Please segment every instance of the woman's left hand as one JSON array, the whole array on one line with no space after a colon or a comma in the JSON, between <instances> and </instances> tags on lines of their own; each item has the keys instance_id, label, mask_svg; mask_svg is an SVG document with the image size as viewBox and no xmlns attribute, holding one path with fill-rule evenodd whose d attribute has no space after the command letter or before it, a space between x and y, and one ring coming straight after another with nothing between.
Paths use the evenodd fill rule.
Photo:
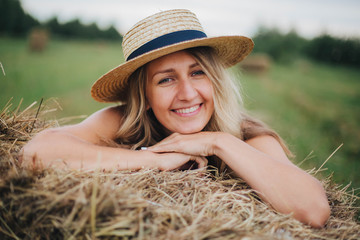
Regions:
<instances>
[{"instance_id":1,"label":"woman's left hand","mask_svg":"<svg viewBox=\"0 0 360 240\"><path fill-rule=\"evenodd\" d=\"M159 153L164 152L175 152L182 153L190 155L199 156L208 156L215 155L215 149L216 141L220 133L221 132L198 132L200 133L188 134L183 134L175 133L166 138L153 146L148 148L148 150Z\"/></svg>"}]
</instances>

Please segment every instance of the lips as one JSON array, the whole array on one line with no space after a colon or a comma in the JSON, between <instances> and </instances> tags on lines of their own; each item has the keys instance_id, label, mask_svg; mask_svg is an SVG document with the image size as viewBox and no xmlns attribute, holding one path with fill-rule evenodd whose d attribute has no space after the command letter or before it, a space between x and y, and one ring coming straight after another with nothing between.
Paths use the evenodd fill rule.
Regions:
<instances>
[{"instance_id":1,"label":"lips","mask_svg":"<svg viewBox=\"0 0 360 240\"><path fill-rule=\"evenodd\" d=\"M200 108L201 104L199 104L194 106L186 108L175 109L173 110L175 113L182 114L190 114L195 112Z\"/></svg>"}]
</instances>

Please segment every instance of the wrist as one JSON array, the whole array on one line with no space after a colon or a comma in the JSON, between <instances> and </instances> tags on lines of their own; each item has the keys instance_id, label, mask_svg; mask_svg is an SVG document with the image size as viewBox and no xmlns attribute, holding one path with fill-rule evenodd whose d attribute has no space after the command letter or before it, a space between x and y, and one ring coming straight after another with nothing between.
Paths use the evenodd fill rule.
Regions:
<instances>
[{"instance_id":1,"label":"wrist","mask_svg":"<svg viewBox=\"0 0 360 240\"><path fill-rule=\"evenodd\" d=\"M158 161L156 161L157 154L149 150L138 150L140 151L136 151L139 155L138 162L137 164L139 169L141 168L145 168L149 169L158 168Z\"/></svg>"},{"instance_id":2,"label":"wrist","mask_svg":"<svg viewBox=\"0 0 360 240\"><path fill-rule=\"evenodd\" d=\"M234 138L234 136L228 133L224 132L217 132L216 137L214 142L213 140L213 147L212 145L214 155L215 155L220 158L226 150L227 149L225 148L230 146L232 142L232 138Z\"/></svg>"},{"instance_id":3,"label":"wrist","mask_svg":"<svg viewBox=\"0 0 360 240\"><path fill-rule=\"evenodd\" d=\"M121 170L138 170L144 168L154 168L154 157L151 157L152 153L152 152L145 150L138 150L140 151L125 149L121 149L121 154L117 153L114 160L117 162L117 168Z\"/></svg>"}]
</instances>

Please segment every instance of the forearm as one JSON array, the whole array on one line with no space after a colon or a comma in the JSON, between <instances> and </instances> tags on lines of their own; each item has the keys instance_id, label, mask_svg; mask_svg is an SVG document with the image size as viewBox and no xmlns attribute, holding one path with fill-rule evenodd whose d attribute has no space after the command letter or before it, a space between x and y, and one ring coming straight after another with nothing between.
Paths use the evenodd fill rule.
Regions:
<instances>
[{"instance_id":1,"label":"forearm","mask_svg":"<svg viewBox=\"0 0 360 240\"><path fill-rule=\"evenodd\" d=\"M318 218L309 215L323 213L328 214L328 205L325 193L319 181L308 174L291 163L276 160L254 148L242 141L228 134L222 134L216 142L215 150L215 154L223 160L238 176L242 178L254 189L258 192L264 200L268 202L277 210L284 213L293 213L295 218L307 223L312 222L312 226L319 226L323 224L321 219L326 219L326 216Z\"/></svg>"},{"instance_id":2,"label":"forearm","mask_svg":"<svg viewBox=\"0 0 360 240\"><path fill-rule=\"evenodd\" d=\"M105 169L119 169L123 170L130 169L139 169L142 167L153 167L152 159L149 154L141 151L136 151L120 148L115 148L97 145L63 131L49 130L39 134L23 148L22 155L24 161L37 166L47 167L52 165L59 167L67 167L71 169L82 169L84 170L100 168Z\"/></svg>"}]
</instances>

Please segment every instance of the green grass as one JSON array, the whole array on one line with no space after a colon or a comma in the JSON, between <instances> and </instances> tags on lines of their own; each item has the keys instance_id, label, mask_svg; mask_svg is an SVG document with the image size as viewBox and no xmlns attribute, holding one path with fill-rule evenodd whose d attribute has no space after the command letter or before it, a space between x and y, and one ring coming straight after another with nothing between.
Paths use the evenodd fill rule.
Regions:
<instances>
[{"instance_id":1,"label":"green grass","mask_svg":"<svg viewBox=\"0 0 360 240\"><path fill-rule=\"evenodd\" d=\"M105 106L93 100L90 95L90 89L92 85L101 75L122 62L121 43L102 42L70 41L50 41L45 52L38 53L30 52L26 41L17 39L0 38L0 58L6 74L5 77L1 72L0 81L0 87L1 91L0 102L2 106L7 102L10 97L14 97L13 101L16 105L22 97L25 105L38 101L42 98L46 99L54 97L58 99L64 110L58 113L60 117L72 115L87 114Z\"/></svg>"},{"instance_id":2,"label":"green grass","mask_svg":"<svg viewBox=\"0 0 360 240\"><path fill-rule=\"evenodd\" d=\"M300 162L308 157L301 167L306 168L319 167L333 152L339 145L344 144L329 160L324 167L329 170L325 173L334 172L335 181L346 184L352 181L354 188L360 188L360 178L359 174L360 168L360 154L358 146L360 138L360 70L318 64L298 59L294 64L284 65L273 64L269 72L261 75L244 74L242 80L246 105L255 115L259 116L267 123L277 130L290 146L296 157L295 161Z\"/></svg>"},{"instance_id":3,"label":"green grass","mask_svg":"<svg viewBox=\"0 0 360 240\"><path fill-rule=\"evenodd\" d=\"M278 132L288 143L290 147L296 155L295 162L300 162L312 152L308 160L300 166L305 169L319 167L341 143L345 144L324 166L329 169L326 173L334 172L335 181L346 184L352 181L355 188L360 188L360 157L358 144L360 139L360 70L325 65L299 60L292 64L284 65L274 63L268 73L260 75L244 73L241 78L244 91L246 107L255 115L259 117ZM56 97L64 110L57 112L58 118L85 114L89 114L107 105L93 101L90 95L91 84L100 76L123 61L120 43L81 41L69 41L51 40L46 50L41 53L32 53L27 49L27 40L0 38L0 60L6 72L6 77L0 72L0 105L3 106L12 96L14 106L23 98L25 106L42 98L46 99Z\"/></svg>"}]
</instances>

